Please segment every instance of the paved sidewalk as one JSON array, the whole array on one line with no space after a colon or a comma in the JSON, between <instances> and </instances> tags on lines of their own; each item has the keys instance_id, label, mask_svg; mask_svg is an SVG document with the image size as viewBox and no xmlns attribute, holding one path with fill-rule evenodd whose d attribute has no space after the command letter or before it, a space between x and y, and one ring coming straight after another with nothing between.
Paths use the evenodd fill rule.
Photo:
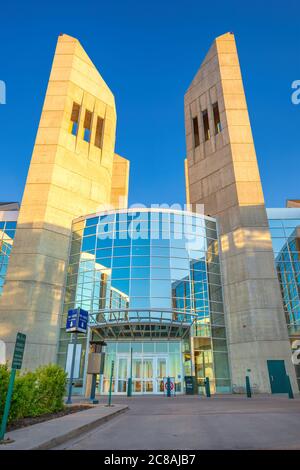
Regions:
<instances>
[{"instance_id":1,"label":"paved sidewalk","mask_svg":"<svg viewBox=\"0 0 300 470\"><path fill-rule=\"evenodd\" d=\"M113 420L62 445L55 447L59 449L70 449L74 450L95 449L115 450L146 449L166 450L177 449L183 450L220 449L300 449L300 400L298 395L294 400L288 399L287 395L282 396L274 395L256 395L250 399L243 396L234 395L214 396L210 398L195 396L178 396L174 398L169 398L161 396L135 396L130 398L118 396L113 396L113 404L129 405L129 411ZM101 401L106 399L102 396Z\"/></svg>"},{"instance_id":2,"label":"paved sidewalk","mask_svg":"<svg viewBox=\"0 0 300 470\"><path fill-rule=\"evenodd\" d=\"M49 449L62 444L67 441L93 429L124 412L128 410L128 405L124 404L115 404L111 408L103 404L94 406L90 409L71 414L61 417L9 432L5 435L5 439L9 438L15 442L0 445L0 450L28 450Z\"/></svg>"}]
</instances>

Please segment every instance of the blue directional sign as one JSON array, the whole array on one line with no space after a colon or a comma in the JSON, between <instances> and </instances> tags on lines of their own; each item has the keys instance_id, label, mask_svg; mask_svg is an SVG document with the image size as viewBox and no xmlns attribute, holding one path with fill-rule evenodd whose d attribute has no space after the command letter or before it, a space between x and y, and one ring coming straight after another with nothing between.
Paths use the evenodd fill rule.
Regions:
<instances>
[{"instance_id":1,"label":"blue directional sign","mask_svg":"<svg viewBox=\"0 0 300 470\"><path fill-rule=\"evenodd\" d=\"M66 332L77 332L86 333L87 329L88 321L88 311L86 311L80 308L75 308L77 309L72 309L68 311L68 313L66 325Z\"/></svg>"}]
</instances>

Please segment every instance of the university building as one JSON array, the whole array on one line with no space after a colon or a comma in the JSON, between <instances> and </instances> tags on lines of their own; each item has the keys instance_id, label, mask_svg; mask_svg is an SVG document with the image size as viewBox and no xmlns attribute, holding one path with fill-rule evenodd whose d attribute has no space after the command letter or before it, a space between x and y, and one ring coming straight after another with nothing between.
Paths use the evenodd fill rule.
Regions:
<instances>
[{"instance_id":1,"label":"university building","mask_svg":"<svg viewBox=\"0 0 300 470\"><path fill-rule=\"evenodd\" d=\"M248 375L254 390L259 393L281 393L287 391L287 374L295 393L299 391L300 371L292 362L293 341L300 337L300 202L292 199L283 209L266 209L251 130L234 35L227 33L215 39L184 97L186 144L185 176L187 209L169 208L128 208L129 160L115 153L116 109L113 95L77 39L63 34L59 36L22 202L0 203L0 338L6 342L7 360L11 358L17 330L27 334L24 368L33 369L42 364L57 362L69 372L72 349L72 336L65 331L67 311L79 307L89 312L88 334L80 334L75 356L75 392L86 394L89 381L87 371L90 341L102 341L106 343L104 368L96 379L99 393L108 393L111 365L114 360L113 393L126 393L130 376L134 394L159 394L164 392L163 378L173 376L177 393L186 393L185 377L192 377L196 391L201 391L208 376L213 394L243 390Z\"/></svg>"}]
</instances>

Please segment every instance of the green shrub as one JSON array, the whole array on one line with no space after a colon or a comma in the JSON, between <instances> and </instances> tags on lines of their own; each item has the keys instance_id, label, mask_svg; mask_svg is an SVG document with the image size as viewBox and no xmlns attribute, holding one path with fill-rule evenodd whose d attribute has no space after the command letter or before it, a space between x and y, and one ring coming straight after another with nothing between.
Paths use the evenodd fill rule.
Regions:
<instances>
[{"instance_id":1,"label":"green shrub","mask_svg":"<svg viewBox=\"0 0 300 470\"><path fill-rule=\"evenodd\" d=\"M9 371L7 365L0 365L0 417L1 419L3 413L8 386L9 380Z\"/></svg>"},{"instance_id":2,"label":"green shrub","mask_svg":"<svg viewBox=\"0 0 300 470\"><path fill-rule=\"evenodd\" d=\"M66 379L67 375L63 369L57 365L49 365L47 366L41 367L36 370L37 385L36 408L37 410L41 410L42 413L55 412L64 408L64 400L63 402L66 386Z\"/></svg>"},{"instance_id":3,"label":"green shrub","mask_svg":"<svg viewBox=\"0 0 300 470\"><path fill-rule=\"evenodd\" d=\"M60 411L64 408L64 404L63 400L66 386L66 374L62 368L57 365L49 365L40 367L33 372L28 372L16 375L9 417L9 422L20 418L37 416L48 413ZM7 366L0 365L0 418L2 418L9 379L9 371Z\"/></svg>"}]
</instances>

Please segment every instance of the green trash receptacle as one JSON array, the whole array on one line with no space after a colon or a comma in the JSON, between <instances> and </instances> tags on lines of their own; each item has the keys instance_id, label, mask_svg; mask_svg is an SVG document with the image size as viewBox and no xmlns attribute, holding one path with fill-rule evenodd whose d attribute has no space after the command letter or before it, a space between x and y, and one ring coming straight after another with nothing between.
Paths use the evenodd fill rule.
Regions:
<instances>
[{"instance_id":1,"label":"green trash receptacle","mask_svg":"<svg viewBox=\"0 0 300 470\"><path fill-rule=\"evenodd\" d=\"M185 393L189 395L194 395L196 392L196 380L195 376L186 376L184 377L185 385Z\"/></svg>"}]
</instances>

